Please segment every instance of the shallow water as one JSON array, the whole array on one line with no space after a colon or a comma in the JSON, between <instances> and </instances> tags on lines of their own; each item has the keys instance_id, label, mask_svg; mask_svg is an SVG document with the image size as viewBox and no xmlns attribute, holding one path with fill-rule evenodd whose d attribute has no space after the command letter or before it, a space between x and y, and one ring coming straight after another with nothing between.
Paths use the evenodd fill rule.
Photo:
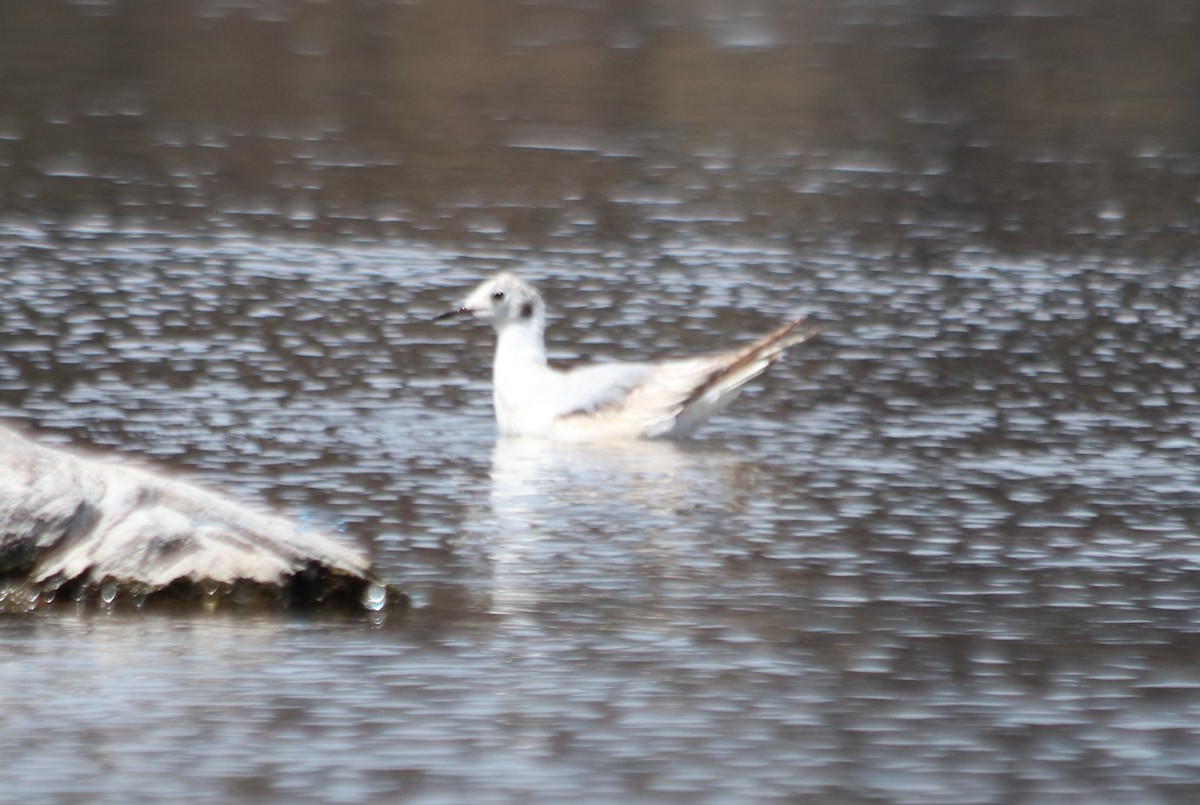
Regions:
<instances>
[{"instance_id":1,"label":"shallow water","mask_svg":"<svg viewBox=\"0 0 1200 805\"><path fill-rule=\"evenodd\" d=\"M1184 3L1120 12L1099 3L1028 0L996 8L972 2L740 4L479 4L467 15L433 6L201 2L172 12L102 2L23 5L0 35L0 190L0 411L44 440L123 452L256 499L369 547L386 576L413 595L413 612L384 622L58 611L0 620L0 740L5 798L59 802L208 801L420 802L809 801L915 803L1190 802L1200 778L1200 589L1196 246L1200 167L1194 98L1196 11ZM807 311L828 328L818 342L797 349L690 444L580 447L497 441L490 413L487 328L428 321L494 267L517 268L544 288L551 308L551 353L568 360L718 349Z\"/></svg>"}]
</instances>

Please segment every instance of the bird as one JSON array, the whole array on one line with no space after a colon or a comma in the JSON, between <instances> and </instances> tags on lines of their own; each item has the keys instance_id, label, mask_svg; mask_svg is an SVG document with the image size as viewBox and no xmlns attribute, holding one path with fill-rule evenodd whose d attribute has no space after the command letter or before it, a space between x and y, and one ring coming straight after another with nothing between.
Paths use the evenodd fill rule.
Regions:
<instances>
[{"instance_id":1,"label":"bird","mask_svg":"<svg viewBox=\"0 0 1200 805\"><path fill-rule=\"evenodd\" d=\"M685 440L734 400L748 381L758 376L779 359L786 349L817 336L819 328L800 328L807 319L802 316L792 320L743 347L712 354L648 362L600 362L558 370L547 362L545 346L546 306L538 289L512 272L503 271L481 282L458 306L435 316L435 322L466 315L491 324L497 335L493 367L493 401L500 437L537 437L563 442L652 439Z\"/></svg>"}]
</instances>

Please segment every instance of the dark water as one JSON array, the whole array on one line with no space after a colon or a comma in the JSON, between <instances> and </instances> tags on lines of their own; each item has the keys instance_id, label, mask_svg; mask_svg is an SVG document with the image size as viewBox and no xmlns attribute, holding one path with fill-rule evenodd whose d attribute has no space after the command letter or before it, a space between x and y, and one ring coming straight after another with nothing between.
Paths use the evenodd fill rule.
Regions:
<instances>
[{"instance_id":1,"label":"dark water","mask_svg":"<svg viewBox=\"0 0 1200 805\"><path fill-rule=\"evenodd\" d=\"M1191 3L1115 4L1083 1L441 4L236 2L150 2L4 3L0 46L0 411L47 441L122 451L220 485L369 546L388 578L406 585L418 607L378 628L360 622L56 612L0 621L0 800L65 802L192 801L1067 803L1192 802L1200 779L1200 480L1196 351L1200 300L1200 14ZM488 390L489 331L427 321L496 267L518 268L548 293L555 355L639 357L722 347L805 310L828 326L820 342L797 350L691 444L584 448L495 442Z\"/></svg>"}]
</instances>

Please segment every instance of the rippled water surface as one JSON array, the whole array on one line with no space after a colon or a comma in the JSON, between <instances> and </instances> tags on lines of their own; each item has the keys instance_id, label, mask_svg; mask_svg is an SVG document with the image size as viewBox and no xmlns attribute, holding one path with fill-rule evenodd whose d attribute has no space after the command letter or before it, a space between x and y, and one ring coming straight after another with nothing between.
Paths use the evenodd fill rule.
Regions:
<instances>
[{"instance_id":1,"label":"rippled water surface","mask_svg":"<svg viewBox=\"0 0 1200 805\"><path fill-rule=\"evenodd\" d=\"M365 546L416 606L380 626L353 620L55 611L0 620L0 799L7 801L552 802L1191 803L1200 782L1200 478L1197 430L1200 173L1196 10L1185 2L1121 8L1089 2L517 4L230 3L207 0L173 8L118 2L13 4L0 45L0 414L47 442L123 453L252 498ZM517 269L544 288L551 309L550 352L568 360L721 349L805 311L825 326L689 444L574 447L497 440L490 410L488 329L429 321L492 269Z\"/></svg>"}]
</instances>

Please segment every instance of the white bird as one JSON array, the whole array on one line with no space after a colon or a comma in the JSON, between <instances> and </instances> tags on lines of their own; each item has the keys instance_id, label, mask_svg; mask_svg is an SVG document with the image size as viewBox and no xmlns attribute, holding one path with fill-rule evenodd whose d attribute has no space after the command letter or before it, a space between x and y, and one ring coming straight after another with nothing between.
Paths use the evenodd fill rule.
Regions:
<instances>
[{"instance_id":1,"label":"white bird","mask_svg":"<svg viewBox=\"0 0 1200 805\"><path fill-rule=\"evenodd\" d=\"M624 362L598 363L565 370L556 369L547 363L544 339L547 310L536 288L512 274L504 271L481 283L457 308L437 316L436 321L467 313L491 324L498 334L493 370L493 399L500 435L541 437L562 441L656 438L685 439L735 399L746 382L759 375L779 359L784 349L816 336L818 329L797 330L805 319L797 318L743 348L715 354L654 362Z\"/></svg>"}]
</instances>

